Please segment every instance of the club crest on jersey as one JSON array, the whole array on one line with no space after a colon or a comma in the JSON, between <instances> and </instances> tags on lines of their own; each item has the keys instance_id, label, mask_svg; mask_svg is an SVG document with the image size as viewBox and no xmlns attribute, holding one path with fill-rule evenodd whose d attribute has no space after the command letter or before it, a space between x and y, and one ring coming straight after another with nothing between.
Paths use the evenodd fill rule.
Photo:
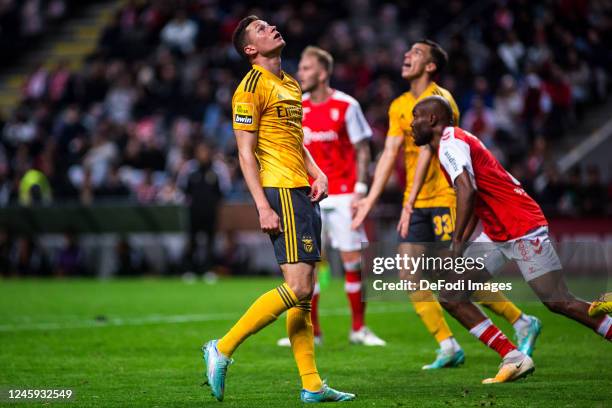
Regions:
<instances>
[{"instance_id":1,"label":"club crest on jersey","mask_svg":"<svg viewBox=\"0 0 612 408\"><path fill-rule=\"evenodd\" d=\"M330 116L333 121L337 121L339 119L340 113L338 109L334 108L333 108L331 109L330 110Z\"/></svg>"},{"instance_id":2,"label":"club crest on jersey","mask_svg":"<svg viewBox=\"0 0 612 408\"><path fill-rule=\"evenodd\" d=\"M302 239L302 241L304 249L307 253L311 253L313 250L314 249L313 240L311 236L303 236Z\"/></svg>"},{"instance_id":3,"label":"club crest on jersey","mask_svg":"<svg viewBox=\"0 0 612 408\"><path fill-rule=\"evenodd\" d=\"M254 109L253 104L249 103L237 103L234 110L235 112L234 118L234 122L238 124L253 124L253 113Z\"/></svg>"},{"instance_id":4,"label":"club crest on jersey","mask_svg":"<svg viewBox=\"0 0 612 408\"><path fill-rule=\"evenodd\" d=\"M441 140L445 140L444 141L449 139L451 135L452 129L447 128L443 133Z\"/></svg>"}]
</instances>

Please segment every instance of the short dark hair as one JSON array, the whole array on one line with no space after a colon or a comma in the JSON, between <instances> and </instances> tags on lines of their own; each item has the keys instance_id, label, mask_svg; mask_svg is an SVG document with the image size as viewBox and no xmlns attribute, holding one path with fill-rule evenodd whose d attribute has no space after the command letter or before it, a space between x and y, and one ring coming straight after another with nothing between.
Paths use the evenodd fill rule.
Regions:
<instances>
[{"instance_id":1,"label":"short dark hair","mask_svg":"<svg viewBox=\"0 0 612 408\"><path fill-rule=\"evenodd\" d=\"M244 48L246 44L246 28L254 21L259 20L259 17L253 15L249 15L241 20L238 24L234 31L232 35L232 41L235 48L239 55L248 60L248 55L244 52Z\"/></svg>"},{"instance_id":2,"label":"short dark hair","mask_svg":"<svg viewBox=\"0 0 612 408\"><path fill-rule=\"evenodd\" d=\"M436 65L436 69L433 74L438 74L443 71L446 66L448 62L448 55L444 49L436 42L432 40L428 39L424 39L414 42L417 43L424 44L430 47L430 51L432 62Z\"/></svg>"},{"instance_id":3,"label":"short dark hair","mask_svg":"<svg viewBox=\"0 0 612 408\"><path fill-rule=\"evenodd\" d=\"M423 107L429 111L437 114L438 118L443 124L448 125L454 125L453 115L453 111L451 106L448 100L442 96L436 95L431 96L427 97L418 102L416 106Z\"/></svg>"},{"instance_id":4,"label":"short dark hair","mask_svg":"<svg viewBox=\"0 0 612 408\"><path fill-rule=\"evenodd\" d=\"M440 96L434 95L431 97L435 97L432 101L435 104L439 107L439 112L441 119L444 123L449 125L453 125L453 113L452 108L449 102L446 98Z\"/></svg>"}]
</instances>

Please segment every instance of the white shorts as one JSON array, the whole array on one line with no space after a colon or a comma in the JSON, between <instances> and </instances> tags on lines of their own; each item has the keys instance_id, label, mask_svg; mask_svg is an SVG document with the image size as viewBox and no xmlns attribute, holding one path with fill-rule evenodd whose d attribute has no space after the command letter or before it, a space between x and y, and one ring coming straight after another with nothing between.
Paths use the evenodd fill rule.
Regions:
<instances>
[{"instance_id":1,"label":"white shorts","mask_svg":"<svg viewBox=\"0 0 612 408\"><path fill-rule=\"evenodd\" d=\"M464 257L484 257L486 270L494 276L498 274L504 264L509 261L516 261L517 265L526 281L532 280L552 271L559 270L563 267L548 234L548 227L542 226L522 237L505 242L494 242L481 230L472 241L474 243L465 250Z\"/></svg>"},{"instance_id":2,"label":"white shorts","mask_svg":"<svg viewBox=\"0 0 612 408\"><path fill-rule=\"evenodd\" d=\"M362 242L368 242L363 225L357 231L351 228L352 217L351 202L353 194L335 194L329 196L320 202L321 215L322 219L322 238L324 247L328 238L332 247L341 251L354 251L362 249Z\"/></svg>"}]
</instances>

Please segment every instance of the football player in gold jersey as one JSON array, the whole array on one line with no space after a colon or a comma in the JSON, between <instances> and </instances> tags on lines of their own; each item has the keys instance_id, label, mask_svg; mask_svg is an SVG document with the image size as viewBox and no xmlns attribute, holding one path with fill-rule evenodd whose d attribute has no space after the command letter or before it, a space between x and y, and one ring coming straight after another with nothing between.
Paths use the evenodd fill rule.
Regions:
<instances>
[{"instance_id":1,"label":"football player in gold jersey","mask_svg":"<svg viewBox=\"0 0 612 408\"><path fill-rule=\"evenodd\" d=\"M405 55L401 73L402 78L410 82L410 89L394 100L389 109L389 128L383 152L377 164L370 193L358 203L353 221L353 228L360 226L384 189L403 142L406 168L406 187L403 199L403 208L397 227L400 242L398 252L415 258L427 251L423 243L451 241L455 225L456 196L453 188L449 185L440 168L439 162L429 147L416 147L412 137L412 111L417 102L432 95L441 96L449 102L453 112L453 122L458 125L459 112L452 95L432 79L443 70L447 62L447 54L438 44L429 39L415 42ZM430 290L419 290L408 293L417 313L440 346L436 360L432 364L425 365L422 369L433 369L458 366L464 362L464 354L446 322L440 305ZM473 295L482 304L503 317L514 325L520 350L531 356L541 325L537 318L525 315L500 292L478 292ZM411 275L404 272L403 278L418 281L421 277L421 270Z\"/></svg>"},{"instance_id":2,"label":"football player in gold jersey","mask_svg":"<svg viewBox=\"0 0 612 408\"><path fill-rule=\"evenodd\" d=\"M223 399L227 368L234 361L230 358L238 346L248 337L276 320L280 314L287 311L287 331L302 382L301 401L306 402L348 401L354 399L355 395L334 390L321 380L316 367L314 355L314 337L310 311L314 282L314 263L320 260L321 220L318 202L327 195L327 178L316 164L303 144L301 89L298 83L281 69L281 53L286 43L276 28L255 16L249 16L240 21L232 36L235 49L253 66L236 89L232 102L232 119L239 152L240 165L247 185L257 207L262 231L270 235L278 262L286 282L259 297L239 320L221 339L209 341L204 347L207 381L219 402ZM315 181L309 185L308 175Z\"/></svg>"}]
</instances>

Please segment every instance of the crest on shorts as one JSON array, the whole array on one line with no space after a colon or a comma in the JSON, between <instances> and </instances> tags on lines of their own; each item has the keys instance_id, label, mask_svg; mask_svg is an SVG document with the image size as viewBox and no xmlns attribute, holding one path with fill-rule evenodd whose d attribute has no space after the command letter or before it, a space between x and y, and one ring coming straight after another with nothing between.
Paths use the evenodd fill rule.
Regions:
<instances>
[{"instance_id":1,"label":"crest on shorts","mask_svg":"<svg viewBox=\"0 0 612 408\"><path fill-rule=\"evenodd\" d=\"M302 239L302 241L304 249L307 253L311 253L312 252L314 248L313 241L312 237L308 236L303 236Z\"/></svg>"},{"instance_id":2,"label":"crest on shorts","mask_svg":"<svg viewBox=\"0 0 612 408\"><path fill-rule=\"evenodd\" d=\"M540 255L542 252L542 246L540 241L539 238L537 238L533 241L529 241L533 247L533 251L535 254Z\"/></svg>"}]
</instances>

